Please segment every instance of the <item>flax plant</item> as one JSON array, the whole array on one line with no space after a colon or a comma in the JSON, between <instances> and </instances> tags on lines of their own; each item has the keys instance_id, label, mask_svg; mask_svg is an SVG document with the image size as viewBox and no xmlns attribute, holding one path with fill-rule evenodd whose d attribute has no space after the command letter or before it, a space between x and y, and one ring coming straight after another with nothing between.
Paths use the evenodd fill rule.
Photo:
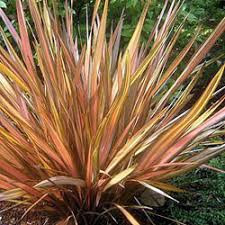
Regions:
<instances>
[{"instance_id":1,"label":"flax plant","mask_svg":"<svg viewBox=\"0 0 225 225\"><path fill-rule=\"evenodd\" d=\"M201 29L197 29L192 38L177 55L173 52L186 20L177 26L176 19L181 5L179 1L166 1L154 27L149 33L148 43L141 43L140 38L150 1L147 0L132 37L125 49L121 47L120 41L124 19L122 15L110 37L106 39L108 5L109 1L96 0L91 21L87 21L87 31L86 44L82 46L74 34L72 5L65 3L65 17L63 21L58 18L56 3L50 10L47 1L28 0L29 10L33 22L26 21L21 0L16 0L18 31L0 8L0 15L12 36L12 41L1 28L1 35L5 43L0 49L0 200L28 205L27 212L40 206L42 210L54 214L58 218L57 225L76 224L99 224L98 220L117 208L132 225L141 224L131 213L128 204L135 194L139 187L143 186L167 197L172 198L166 191L180 191L168 183L170 179L202 165L210 159L225 150L225 141L219 138L224 134L225 100L224 89L217 89L224 72L224 64L216 74L212 74L210 83L198 99L193 99L193 89L209 64L214 63L216 58L204 62L205 56L225 30L225 17L218 25L202 46L194 54L192 48ZM209 101L220 92L221 99L209 104ZM100 17L98 11L101 4L103 4L103 10ZM213 138L217 137L216 143L206 144ZM194 103L188 108L190 100Z\"/></svg>"}]
</instances>

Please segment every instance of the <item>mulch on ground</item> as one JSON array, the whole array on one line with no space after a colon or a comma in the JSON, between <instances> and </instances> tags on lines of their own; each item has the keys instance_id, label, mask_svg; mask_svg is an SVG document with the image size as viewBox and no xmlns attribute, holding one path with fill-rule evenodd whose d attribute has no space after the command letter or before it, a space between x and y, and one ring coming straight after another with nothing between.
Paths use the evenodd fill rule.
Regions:
<instances>
[{"instance_id":1,"label":"mulch on ground","mask_svg":"<svg viewBox=\"0 0 225 225\"><path fill-rule=\"evenodd\" d=\"M23 215L26 210L25 207L20 206L14 207L13 208L13 204L9 203L1 202L0 205L0 225L51 225L53 224L47 216L43 213L37 212L39 211L32 210L21 220L22 215Z\"/></svg>"}]
</instances>

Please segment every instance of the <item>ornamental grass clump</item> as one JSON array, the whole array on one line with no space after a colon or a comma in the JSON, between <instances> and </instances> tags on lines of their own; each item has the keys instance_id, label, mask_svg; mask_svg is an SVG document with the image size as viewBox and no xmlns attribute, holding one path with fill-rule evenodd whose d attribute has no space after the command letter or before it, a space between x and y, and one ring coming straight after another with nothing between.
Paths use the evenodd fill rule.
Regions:
<instances>
[{"instance_id":1,"label":"ornamental grass clump","mask_svg":"<svg viewBox=\"0 0 225 225\"><path fill-rule=\"evenodd\" d=\"M102 224L106 215L113 216L112 211L116 209L132 224L140 224L130 210L128 204L134 197L139 187L144 187L172 199L165 191L179 191L169 183L168 179L178 176L203 164L213 157L225 150L225 142L219 137L224 135L225 100L224 89L218 89L218 85L223 75L224 64L216 74L212 74L210 82L198 99L193 99L193 89L204 71L215 59L203 62L206 55L225 29L225 17L202 46L193 54L192 47L199 34L199 28L180 53L175 54L174 47L182 31L185 21L177 27L175 24L180 5L179 1L166 1L146 44L140 43L141 33L150 2L146 3L133 35L126 48L121 48L120 43L124 17L122 15L114 31L106 39L107 15L109 1L105 0L101 17L97 16L101 0L96 0L91 22L87 22L87 31L86 44L82 45L74 35L73 26L73 13L66 1L65 8L65 20L58 19L57 6L51 11L46 1L27 0L32 19L29 24L25 18L21 0L16 0L18 31L0 8L0 15L11 34L11 39L1 28L1 33L4 43L0 49L0 200L27 205L28 211L37 207L46 212L53 213L58 219L57 224ZM220 92L221 98L209 105L209 100ZM212 137L217 137L216 142L210 143ZM140 204L135 208L145 209ZM194 102L190 108L190 101Z\"/></svg>"}]
</instances>

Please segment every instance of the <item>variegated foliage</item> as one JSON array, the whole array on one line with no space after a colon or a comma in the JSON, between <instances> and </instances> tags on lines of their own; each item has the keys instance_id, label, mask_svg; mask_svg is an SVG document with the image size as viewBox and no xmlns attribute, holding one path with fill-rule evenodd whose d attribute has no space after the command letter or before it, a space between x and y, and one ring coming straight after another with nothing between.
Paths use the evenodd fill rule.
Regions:
<instances>
[{"instance_id":1,"label":"variegated foliage","mask_svg":"<svg viewBox=\"0 0 225 225\"><path fill-rule=\"evenodd\" d=\"M166 0L163 8L152 31L149 31L149 41L145 44L140 43L141 33L150 2L147 1L133 35L125 50L120 47L121 33L124 20L123 15L109 38L106 38L108 5L109 1L105 0L101 18L97 15L101 0L96 1L92 19L87 27L86 45L80 45L77 37L73 36L73 17L71 8L65 3L66 14L64 22L57 18L57 7L50 11L45 1L28 0L29 8L33 21L29 24L25 17L21 0L17 0L18 32L8 18L0 8L0 15L14 39L10 40L1 28L1 34L5 45L0 47L0 179L0 201L16 201L30 205L29 210L44 201L41 209L55 212L61 217L57 224L82 223L82 212L97 211L106 207L114 207L120 210L132 224L140 224L128 211L126 205L128 199L132 198L138 185L143 186L168 197L164 191L179 190L167 183L168 179L184 173L201 165L224 150L225 144L219 137L224 135L225 101L224 89L218 90L218 85L224 72L224 66L212 77L211 81L198 99L193 101L192 91L204 71L215 59L202 63L206 55L225 29L225 17L219 24L207 40L194 54L190 51L201 29L197 29L196 32L179 54L174 54L174 48L186 22L174 27L181 2L174 0L170 3ZM223 91L222 97L217 101L209 105L210 98ZM216 143L208 144L212 137L217 137ZM191 108L186 107L189 101L195 102ZM187 63L181 68L184 59Z\"/></svg>"}]
</instances>

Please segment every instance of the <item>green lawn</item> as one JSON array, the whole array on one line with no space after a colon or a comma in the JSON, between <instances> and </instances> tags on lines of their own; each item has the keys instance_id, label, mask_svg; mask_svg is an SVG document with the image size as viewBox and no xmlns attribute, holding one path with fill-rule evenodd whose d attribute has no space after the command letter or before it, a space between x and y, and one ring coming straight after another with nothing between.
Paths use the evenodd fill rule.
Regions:
<instances>
[{"instance_id":1,"label":"green lawn","mask_svg":"<svg viewBox=\"0 0 225 225\"><path fill-rule=\"evenodd\" d=\"M175 180L172 182L179 187L187 191L186 193L176 194L173 195L176 199L180 201L180 204L171 201L167 201L165 206L154 211L157 213L172 218L189 225L225 225L225 174L212 171L208 169L197 169L197 170ZM225 155L212 159L209 165L225 170ZM154 220L156 224L165 225L176 224L167 220L163 220L155 217Z\"/></svg>"}]
</instances>

